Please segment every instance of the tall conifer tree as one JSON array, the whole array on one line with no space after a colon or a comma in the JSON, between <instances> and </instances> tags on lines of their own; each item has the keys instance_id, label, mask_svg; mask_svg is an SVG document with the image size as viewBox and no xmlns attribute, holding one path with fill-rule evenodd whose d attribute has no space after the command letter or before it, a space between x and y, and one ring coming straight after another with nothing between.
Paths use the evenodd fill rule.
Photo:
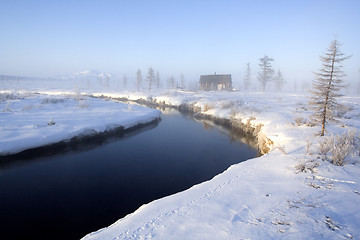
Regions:
<instances>
[{"instance_id":1,"label":"tall conifer tree","mask_svg":"<svg viewBox=\"0 0 360 240\"><path fill-rule=\"evenodd\" d=\"M340 91L343 87L345 87L343 79L346 74L342 71L342 67L341 63L345 60L351 56L345 56L340 50L341 45L336 39L331 42L330 46L327 50L324 55L320 57L322 64L322 68L316 73L316 77L313 81L313 89L309 92L311 92L311 99L309 103L314 111L313 115L310 117L317 122L321 123L322 127L320 134L320 136L324 136L326 125L327 122L334 120L334 111L340 107L339 103L335 99L341 96Z\"/></svg>"}]
</instances>

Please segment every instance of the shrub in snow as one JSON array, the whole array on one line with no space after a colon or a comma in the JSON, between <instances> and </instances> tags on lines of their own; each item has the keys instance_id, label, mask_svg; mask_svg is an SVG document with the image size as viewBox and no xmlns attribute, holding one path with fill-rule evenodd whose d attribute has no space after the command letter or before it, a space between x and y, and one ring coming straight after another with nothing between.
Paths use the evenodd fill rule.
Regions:
<instances>
[{"instance_id":1,"label":"shrub in snow","mask_svg":"<svg viewBox=\"0 0 360 240\"><path fill-rule=\"evenodd\" d=\"M206 112L211 109L215 107L214 106L210 104L205 104L203 110L203 112Z\"/></svg>"},{"instance_id":2,"label":"shrub in snow","mask_svg":"<svg viewBox=\"0 0 360 240\"><path fill-rule=\"evenodd\" d=\"M296 126L300 126L304 125L306 126L313 127L316 125L312 122L311 122L307 119L303 117L299 116L298 116L293 119L294 121L292 124Z\"/></svg>"},{"instance_id":3,"label":"shrub in snow","mask_svg":"<svg viewBox=\"0 0 360 240\"><path fill-rule=\"evenodd\" d=\"M329 160L333 164L340 166L344 165L346 157L355 151L357 146L358 138L355 131L351 130L341 135L333 135L325 137L322 141L319 142L319 154L325 156L325 159Z\"/></svg>"},{"instance_id":4,"label":"shrub in snow","mask_svg":"<svg viewBox=\"0 0 360 240\"><path fill-rule=\"evenodd\" d=\"M350 108L352 107L350 107L346 105L339 105L339 108L338 106L336 113L335 111L335 116L339 118L345 117L343 116L352 109Z\"/></svg>"},{"instance_id":5,"label":"shrub in snow","mask_svg":"<svg viewBox=\"0 0 360 240\"><path fill-rule=\"evenodd\" d=\"M23 111L29 110L35 107L32 105L27 105L23 107L22 110Z\"/></svg>"},{"instance_id":6,"label":"shrub in snow","mask_svg":"<svg viewBox=\"0 0 360 240\"><path fill-rule=\"evenodd\" d=\"M232 108L230 114L230 120L232 121L236 121L236 116L239 112L236 108Z\"/></svg>"},{"instance_id":7,"label":"shrub in snow","mask_svg":"<svg viewBox=\"0 0 360 240\"><path fill-rule=\"evenodd\" d=\"M46 98L42 100L42 104L53 104L62 103L66 100L62 98Z\"/></svg>"},{"instance_id":8,"label":"shrub in snow","mask_svg":"<svg viewBox=\"0 0 360 240\"><path fill-rule=\"evenodd\" d=\"M7 102L5 109L3 109L3 112L11 112L10 103L11 102Z\"/></svg>"},{"instance_id":9,"label":"shrub in snow","mask_svg":"<svg viewBox=\"0 0 360 240\"><path fill-rule=\"evenodd\" d=\"M306 119L300 116L299 116L295 118L294 119L294 125L299 126L304 125L306 123Z\"/></svg>"},{"instance_id":10,"label":"shrub in snow","mask_svg":"<svg viewBox=\"0 0 360 240\"><path fill-rule=\"evenodd\" d=\"M310 150L311 144L311 143L310 139L306 139L306 154L312 155L311 154Z\"/></svg>"},{"instance_id":11,"label":"shrub in snow","mask_svg":"<svg viewBox=\"0 0 360 240\"><path fill-rule=\"evenodd\" d=\"M301 161L299 164L295 165L296 173L305 172L311 171L309 172L313 173L316 173L316 169L319 165L320 164L316 161L312 160L307 160L305 161Z\"/></svg>"},{"instance_id":12,"label":"shrub in snow","mask_svg":"<svg viewBox=\"0 0 360 240\"><path fill-rule=\"evenodd\" d=\"M84 108L88 108L89 106L89 105L86 101L82 100L80 100L78 104L78 107L84 109Z\"/></svg>"},{"instance_id":13,"label":"shrub in snow","mask_svg":"<svg viewBox=\"0 0 360 240\"><path fill-rule=\"evenodd\" d=\"M308 110L307 105L306 105L302 102L300 102L295 105L297 105L296 110L297 112L306 111Z\"/></svg>"},{"instance_id":14,"label":"shrub in snow","mask_svg":"<svg viewBox=\"0 0 360 240\"><path fill-rule=\"evenodd\" d=\"M330 150L334 147L335 142L335 138L332 134L332 136L325 137L324 140L319 143L319 153L320 155L324 155L326 156Z\"/></svg>"},{"instance_id":15,"label":"shrub in snow","mask_svg":"<svg viewBox=\"0 0 360 240\"><path fill-rule=\"evenodd\" d=\"M0 102L4 102L10 100L14 100L19 98L17 94L4 92L5 93L0 93Z\"/></svg>"},{"instance_id":16,"label":"shrub in snow","mask_svg":"<svg viewBox=\"0 0 360 240\"><path fill-rule=\"evenodd\" d=\"M49 126L55 125L57 123L53 121L53 120L52 118L48 123Z\"/></svg>"},{"instance_id":17,"label":"shrub in snow","mask_svg":"<svg viewBox=\"0 0 360 240\"><path fill-rule=\"evenodd\" d=\"M334 142L334 146L330 151L331 154L330 159L333 164L341 166L345 164L345 158L355 150L356 142L356 132L354 131L347 131L349 132L342 134L344 135L339 135L335 136Z\"/></svg>"},{"instance_id":18,"label":"shrub in snow","mask_svg":"<svg viewBox=\"0 0 360 240\"><path fill-rule=\"evenodd\" d=\"M73 93L73 98L77 101L83 100L83 97L79 90L76 90L74 94Z\"/></svg>"}]
</instances>

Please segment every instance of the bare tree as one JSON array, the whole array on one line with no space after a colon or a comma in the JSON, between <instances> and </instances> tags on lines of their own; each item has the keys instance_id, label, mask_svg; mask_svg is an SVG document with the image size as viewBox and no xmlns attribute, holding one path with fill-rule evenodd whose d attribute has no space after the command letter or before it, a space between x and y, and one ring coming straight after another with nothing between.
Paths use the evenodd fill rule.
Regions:
<instances>
[{"instance_id":1,"label":"bare tree","mask_svg":"<svg viewBox=\"0 0 360 240\"><path fill-rule=\"evenodd\" d=\"M136 74L137 75L136 79L136 83L137 91L140 91L140 89L142 85L142 74L140 69L139 68Z\"/></svg>"},{"instance_id":2,"label":"bare tree","mask_svg":"<svg viewBox=\"0 0 360 240\"><path fill-rule=\"evenodd\" d=\"M251 70L250 63L247 63L247 67L245 76L244 81L244 88L245 90L249 90L251 85Z\"/></svg>"},{"instance_id":3,"label":"bare tree","mask_svg":"<svg viewBox=\"0 0 360 240\"><path fill-rule=\"evenodd\" d=\"M147 78L148 86L148 90L150 91L152 90L152 86L155 80L155 76L154 69L150 67L148 70Z\"/></svg>"},{"instance_id":4,"label":"bare tree","mask_svg":"<svg viewBox=\"0 0 360 240\"><path fill-rule=\"evenodd\" d=\"M280 70L279 69L275 78L276 91L277 90L282 90L282 89L286 82L284 79L282 74Z\"/></svg>"},{"instance_id":5,"label":"bare tree","mask_svg":"<svg viewBox=\"0 0 360 240\"><path fill-rule=\"evenodd\" d=\"M265 91L266 85L268 82L272 80L274 72L271 65L271 61L274 61L274 59L269 57L266 54L264 57L259 59L260 60L259 67L260 65L260 70L258 73L258 81L259 81L261 85L262 91Z\"/></svg>"},{"instance_id":6,"label":"bare tree","mask_svg":"<svg viewBox=\"0 0 360 240\"><path fill-rule=\"evenodd\" d=\"M316 73L316 77L313 81L313 89L310 91L311 95L311 99L309 103L314 111L313 115L310 117L315 121L321 123L322 127L321 131L320 136L324 136L326 124L330 121L334 120L333 112L341 106L337 103L336 98L342 96L339 92L345 86L343 82L343 78L346 74L342 71L342 67L341 63L345 60L351 56L344 57L344 54L340 50L340 43L336 39L331 42L330 46L324 55L320 57L322 64L322 68Z\"/></svg>"}]
</instances>

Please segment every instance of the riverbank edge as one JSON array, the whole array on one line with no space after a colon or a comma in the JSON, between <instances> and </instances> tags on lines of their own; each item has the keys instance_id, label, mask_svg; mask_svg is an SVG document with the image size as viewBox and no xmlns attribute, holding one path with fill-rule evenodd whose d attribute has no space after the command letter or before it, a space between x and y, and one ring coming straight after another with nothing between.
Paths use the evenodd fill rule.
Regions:
<instances>
[{"instance_id":1,"label":"riverbank edge","mask_svg":"<svg viewBox=\"0 0 360 240\"><path fill-rule=\"evenodd\" d=\"M67 139L58 142L27 149L17 153L12 153L4 155L0 155L0 162L3 163L9 162L20 158L23 159L30 159L35 158L41 156L53 154L59 152L65 152L70 150L74 148L74 146L81 145L91 142L95 141L99 141L105 142L109 137L116 136L122 138L137 131L140 131L148 127L155 126L161 121L161 116L156 117L150 121L143 123L139 123L133 126L126 128L123 126L119 126L109 129L104 130L106 131L98 132L94 131L89 134L83 134Z\"/></svg>"},{"instance_id":2,"label":"riverbank edge","mask_svg":"<svg viewBox=\"0 0 360 240\"><path fill-rule=\"evenodd\" d=\"M263 133L262 128L264 125L260 123L256 124L257 123L252 122L256 118L250 118L243 122L238 119L232 118L223 118L208 114L202 111L200 107L197 107L190 103L182 103L179 105L174 105L168 104L164 101L160 102L155 98L151 98L145 99L141 98L134 100L129 98L123 97L114 97L103 95L98 96L90 95L92 97L97 97L101 98L114 100L122 102L134 102L138 104L153 108L172 108L177 110L182 113L188 114L192 114L195 118L204 120L208 120L212 121L216 124L222 125L231 128L236 131L240 131L247 135L249 135L253 137L257 146L258 151L263 155L270 152L274 147L274 142Z\"/></svg>"}]
</instances>

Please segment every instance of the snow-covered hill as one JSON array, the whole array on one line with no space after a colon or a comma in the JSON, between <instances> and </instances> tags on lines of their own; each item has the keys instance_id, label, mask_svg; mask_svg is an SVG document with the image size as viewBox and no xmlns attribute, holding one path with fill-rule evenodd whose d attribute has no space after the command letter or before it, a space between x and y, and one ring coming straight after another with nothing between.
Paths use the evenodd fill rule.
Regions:
<instances>
[{"instance_id":1,"label":"snow-covered hill","mask_svg":"<svg viewBox=\"0 0 360 240\"><path fill-rule=\"evenodd\" d=\"M78 80L85 79L95 80L104 79L110 79L114 77L114 75L110 73L105 72L101 72L94 70L85 70L83 71L72 73L62 77L64 79L80 79Z\"/></svg>"}]
</instances>

